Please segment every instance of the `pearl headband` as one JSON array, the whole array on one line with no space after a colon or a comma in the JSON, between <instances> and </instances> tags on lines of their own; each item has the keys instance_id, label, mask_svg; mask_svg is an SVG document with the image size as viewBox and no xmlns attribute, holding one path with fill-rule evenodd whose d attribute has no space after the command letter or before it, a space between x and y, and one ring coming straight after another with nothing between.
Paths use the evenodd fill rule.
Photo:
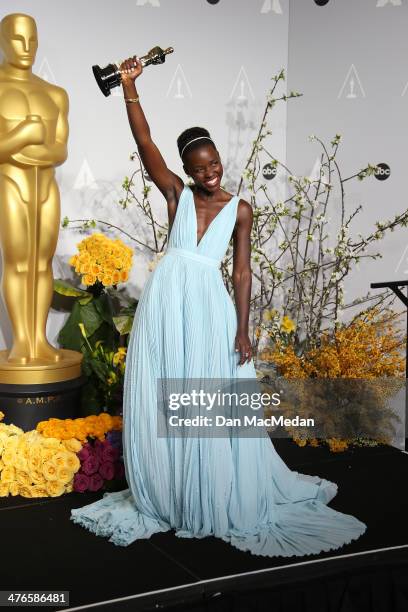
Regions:
<instances>
[{"instance_id":1,"label":"pearl headband","mask_svg":"<svg viewBox=\"0 0 408 612\"><path fill-rule=\"evenodd\" d=\"M206 136L202 136L195 138L188 142L183 148L181 152L180 157L182 157L184 151L188 145L195 141L199 139L208 139L212 141L213 142L211 138Z\"/></svg>"}]
</instances>

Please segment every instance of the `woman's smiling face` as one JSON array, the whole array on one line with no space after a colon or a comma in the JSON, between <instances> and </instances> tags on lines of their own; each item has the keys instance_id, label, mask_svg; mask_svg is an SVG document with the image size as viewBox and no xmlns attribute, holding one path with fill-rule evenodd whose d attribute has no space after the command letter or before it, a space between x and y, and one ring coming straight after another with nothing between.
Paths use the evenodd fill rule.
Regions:
<instances>
[{"instance_id":1,"label":"woman's smiling face","mask_svg":"<svg viewBox=\"0 0 408 612\"><path fill-rule=\"evenodd\" d=\"M212 144L202 145L202 146L187 153L184 168L185 172L192 178L197 185L208 191L212 192L217 191L220 187L221 180L223 173L223 167L218 152Z\"/></svg>"}]
</instances>

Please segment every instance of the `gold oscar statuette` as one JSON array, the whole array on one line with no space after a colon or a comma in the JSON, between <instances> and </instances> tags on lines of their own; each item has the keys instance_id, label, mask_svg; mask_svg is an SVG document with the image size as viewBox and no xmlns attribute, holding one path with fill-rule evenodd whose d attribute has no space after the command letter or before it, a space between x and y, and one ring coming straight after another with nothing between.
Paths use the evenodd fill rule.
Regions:
<instances>
[{"instance_id":1,"label":"gold oscar statuette","mask_svg":"<svg viewBox=\"0 0 408 612\"><path fill-rule=\"evenodd\" d=\"M21 13L7 14L0 22L0 45L4 56L0 68L0 239L2 258L2 292L13 334L11 350L0 351L0 385L41 385L80 378L82 354L76 351L55 348L47 341L46 324L53 294L52 260L57 244L60 221L60 197L54 169L67 159L67 142L69 129L67 119L69 100L65 90L38 77L32 71L38 44L36 21L31 16Z\"/></svg>"}]
</instances>

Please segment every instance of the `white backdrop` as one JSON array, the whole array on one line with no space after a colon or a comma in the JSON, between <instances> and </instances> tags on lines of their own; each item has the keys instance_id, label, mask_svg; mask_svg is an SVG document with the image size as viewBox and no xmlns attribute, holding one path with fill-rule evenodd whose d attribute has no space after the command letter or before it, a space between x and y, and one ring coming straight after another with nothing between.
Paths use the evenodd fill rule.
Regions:
<instances>
[{"instance_id":1,"label":"white backdrop","mask_svg":"<svg viewBox=\"0 0 408 612\"><path fill-rule=\"evenodd\" d=\"M287 162L294 173L310 175L321 151L319 144L308 142L308 135L314 134L329 144L337 132L344 138L337 158L345 178L352 175L369 164L386 163L390 169L389 179L384 180L370 177L361 182L356 180L345 183L346 197L350 211L360 204L364 207L352 226L353 234L369 232L378 220L390 219L408 208L407 190L404 182L407 175L408 101L408 0L331 0L323 6L318 6L312 1L293 0L290 11L288 86L303 93L303 97L293 101L288 107ZM404 279L408 277L408 245L407 228L402 228L374 245L374 252L381 251L382 258L377 260L362 260L347 281L345 298L347 302L369 290L370 282Z\"/></svg>"}]
</instances>

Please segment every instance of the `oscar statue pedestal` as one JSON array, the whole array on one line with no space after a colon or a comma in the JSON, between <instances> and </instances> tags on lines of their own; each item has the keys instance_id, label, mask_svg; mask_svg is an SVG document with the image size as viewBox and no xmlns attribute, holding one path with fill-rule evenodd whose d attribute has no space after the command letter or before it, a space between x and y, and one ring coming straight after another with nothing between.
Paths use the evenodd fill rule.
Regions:
<instances>
[{"instance_id":1,"label":"oscar statue pedestal","mask_svg":"<svg viewBox=\"0 0 408 612\"><path fill-rule=\"evenodd\" d=\"M54 363L34 359L24 364L12 363L7 361L8 351L0 351L0 409L5 415L3 422L7 424L13 423L25 431L34 430L38 422L52 418L76 418L79 414L81 388L85 379L81 376L81 369L82 353L65 349L59 349L62 358Z\"/></svg>"}]
</instances>

